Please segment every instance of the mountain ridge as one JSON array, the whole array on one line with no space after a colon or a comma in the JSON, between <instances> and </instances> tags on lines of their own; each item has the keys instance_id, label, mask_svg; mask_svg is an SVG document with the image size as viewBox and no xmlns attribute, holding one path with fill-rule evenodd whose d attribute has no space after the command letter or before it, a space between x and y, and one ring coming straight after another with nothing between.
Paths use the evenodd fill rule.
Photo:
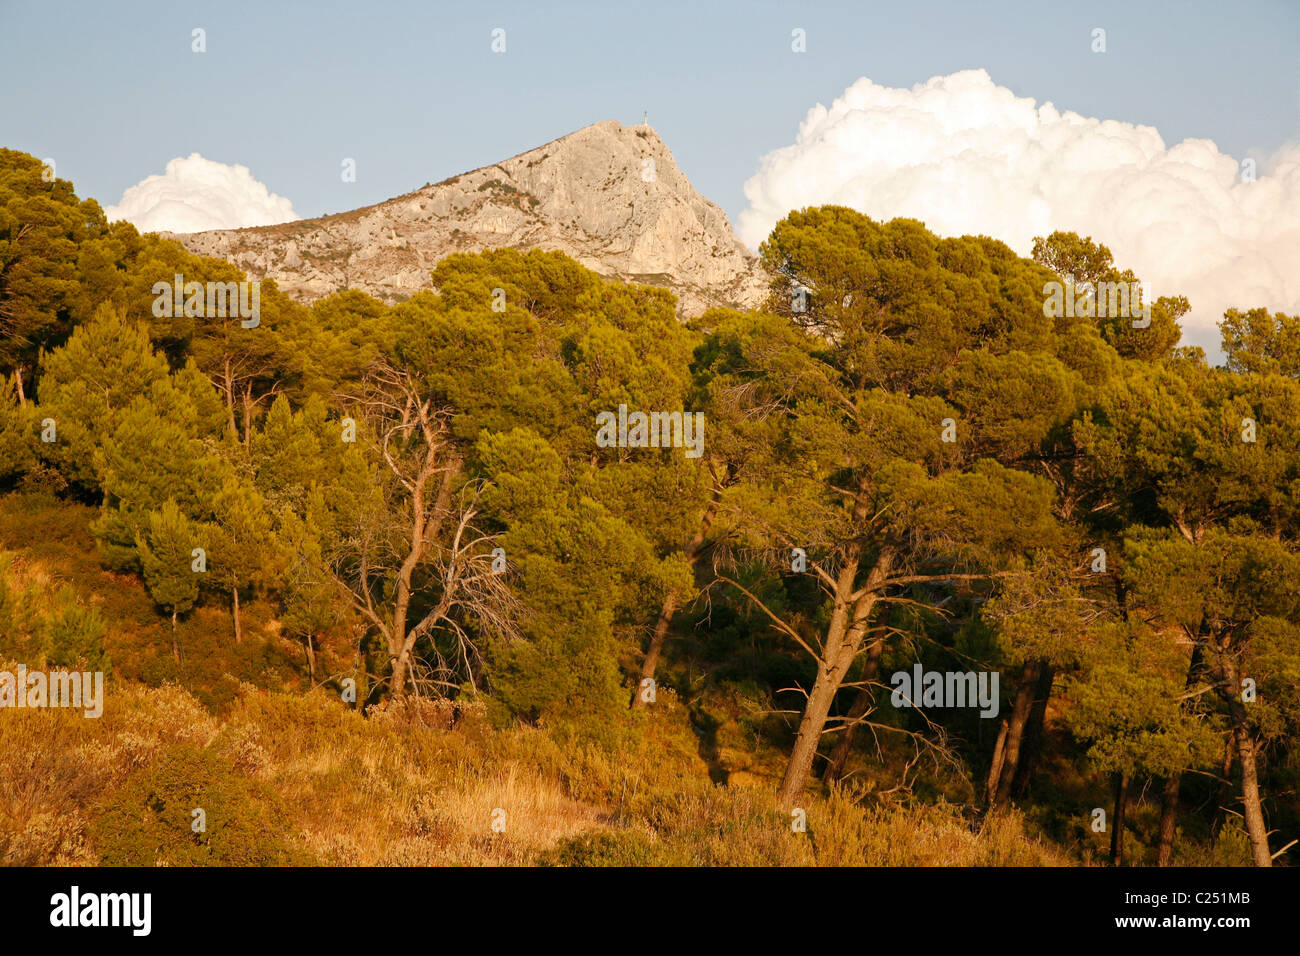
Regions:
<instances>
[{"instance_id":1,"label":"mountain ridge","mask_svg":"<svg viewBox=\"0 0 1300 956\"><path fill-rule=\"evenodd\" d=\"M495 163L461 173L376 204L329 215L273 225L170 235L194 253L223 258L243 268L253 278L273 278L288 295L309 302L344 288L358 288L391 304L431 285L429 271L448 254L502 248L559 250L608 278L669 287L678 297L678 316L684 319L714 305L752 308L764 301L768 280L758 260L735 235L723 210L695 191L656 132L649 125L629 126L605 119Z\"/></svg>"}]
</instances>

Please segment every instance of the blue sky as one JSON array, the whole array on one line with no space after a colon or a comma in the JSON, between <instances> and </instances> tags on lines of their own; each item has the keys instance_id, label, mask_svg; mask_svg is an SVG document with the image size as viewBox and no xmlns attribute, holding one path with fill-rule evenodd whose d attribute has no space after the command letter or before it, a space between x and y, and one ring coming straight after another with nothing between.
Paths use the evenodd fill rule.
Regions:
<instances>
[{"instance_id":1,"label":"blue sky","mask_svg":"<svg viewBox=\"0 0 1300 956\"><path fill-rule=\"evenodd\" d=\"M644 110L699 192L718 203L752 249L790 208L835 201L879 219L910 215L942 235L993 235L1027 256L1033 236L1064 228L1107 243L1119 265L1136 271L1150 295L1187 295L1184 342L1218 352L1218 321L1229 307L1300 311L1300 0L1153 2L764 2L546 2L451 4L428 2L44 2L0 0L0 144L54 160L58 174L107 207L172 160L200 153L110 211L146 228L179 231L283 221L358 208L511 156L602 119L638 124ZM801 136L800 123L818 103L831 108ZM191 52L193 29L205 30L206 53ZM794 29L806 31L806 53L791 52ZM491 51L496 28L506 30L506 53ZM1259 162L1258 181L1238 167L1246 156ZM343 160L356 160L355 183L340 176ZM1106 52L1093 51L1094 29L1106 30Z\"/></svg>"},{"instance_id":2,"label":"blue sky","mask_svg":"<svg viewBox=\"0 0 1300 956\"><path fill-rule=\"evenodd\" d=\"M58 160L58 173L107 206L127 187L191 151L224 163L241 163L304 216L355 208L517 153L599 119L639 122L644 109L698 190L721 205L734 222L746 203L741 188L763 154L790 143L808 108L831 101L859 76L899 88L975 66L1015 93L1091 116L1157 126L1168 145L1188 137L1210 138L1227 154L1267 153L1300 136L1300 5L1280 2L900 3L613 3L218 2L59 3L0 0L0 55L7 67L0 93L0 144ZM1108 51L1099 57L1088 49L1091 29L1107 29ZM507 29L507 54L490 52L490 30ZM790 31L806 29L808 53L791 53ZM342 158L357 159L357 182L340 182ZM189 51L193 27L206 29L207 53Z\"/></svg>"}]
</instances>

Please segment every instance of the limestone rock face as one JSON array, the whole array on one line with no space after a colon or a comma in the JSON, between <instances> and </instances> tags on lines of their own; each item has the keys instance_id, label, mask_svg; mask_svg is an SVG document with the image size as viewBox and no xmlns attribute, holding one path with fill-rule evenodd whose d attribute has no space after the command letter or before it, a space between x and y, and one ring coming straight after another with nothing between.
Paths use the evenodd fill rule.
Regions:
<instances>
[{"instance_id":1,"label":"limestone rock face","mask_svg":"<svg viewBox=\"0 0 1300 956\"><path fill-rule=\"evenodd\" d=\"M489 167L477 169L376 205L334 215L270 226L172 236L193 252L223 258L243 268L252 278L273 278L284 292L306 302L352 286L391 303L431 286L430 269L447 254L501 248L559 250L604 276L670 288L678 297L678 315L684 319L715 305L755 308L765 297L768 281L756 257L736 238L722 209L696 193L653 128L603 121Z\"/></svg>"}]
</instances>

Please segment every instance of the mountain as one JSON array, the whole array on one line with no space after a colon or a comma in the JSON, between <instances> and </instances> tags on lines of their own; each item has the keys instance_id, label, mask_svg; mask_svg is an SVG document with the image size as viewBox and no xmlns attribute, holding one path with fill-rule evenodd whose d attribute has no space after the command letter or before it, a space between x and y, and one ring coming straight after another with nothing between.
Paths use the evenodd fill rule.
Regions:
<instances>
[{"instance_id":1,"label":"mountain","mask_svg":"<svg viewBox=\"0 0 1300 956\"><path fill-rule=\"evenodd\" d=\"M501 248L560 250L601 275L670 288L679 298L678 316L689 317L712 305L757 306L766 294L767 280L757 258L736 238L723 211L695 191L653 128L603 121L493 165L477 169L378 204L349 212L277 225L172 236L195 253L223 258L245 269L252 278L272 277L286 293L307 302L347 287L359 288L391 304L431 285L429 271L446 254Z\"/></svg>"}]
</instances>

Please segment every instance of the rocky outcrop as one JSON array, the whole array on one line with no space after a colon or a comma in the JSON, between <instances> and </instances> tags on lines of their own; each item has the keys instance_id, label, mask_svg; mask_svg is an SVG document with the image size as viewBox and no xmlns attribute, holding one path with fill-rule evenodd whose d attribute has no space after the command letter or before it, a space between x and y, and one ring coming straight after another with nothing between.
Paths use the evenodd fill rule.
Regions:
<instances>
[{"instance_id":1,"label":"rocky outcrop","mask_svg":"<svg viewBox=\"0 0 1300 956\"><path fill-rule=\"evenodd\" d=\"M449 253L500 248L560 250L601 275L670 288L679 298L679 316L686 318L714 305L754 307L764 299L768 283L756 257L736 238L722 209L696 193L653 128L603 121L489 167L468 172L379 204L336 215L278 225L173 236L193 252L227 259L256 278L273 277L282 290L306 302L348 287L358 288L386 301L398 301L431 284L429 270Z\"/></svg>"}]
</instances>

